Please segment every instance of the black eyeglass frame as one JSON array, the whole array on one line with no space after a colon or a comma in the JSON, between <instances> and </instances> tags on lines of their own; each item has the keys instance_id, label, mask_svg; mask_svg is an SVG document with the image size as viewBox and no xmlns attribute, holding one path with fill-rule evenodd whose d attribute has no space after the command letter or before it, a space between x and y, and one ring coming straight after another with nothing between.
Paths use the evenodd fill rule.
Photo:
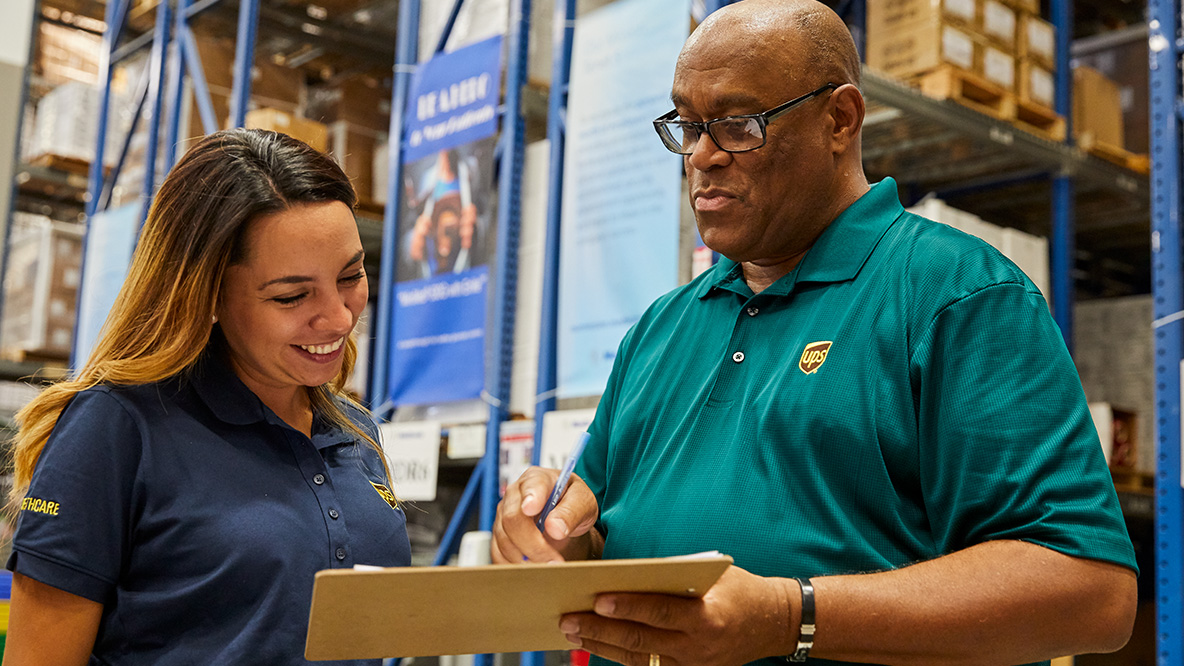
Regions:
<instances>
[{"instance_id":1,"label":"black eyeglass frame","mask_svg":"<svg viewBox=\"0 0 1184 666\"><path fill-rule=\"evenodd\" d=\"M672 125L690 126L699 131L695 146L705 132L709 135L719 149L729 153L741 153L758 149L767 143L767 128L768 124L812 98L828 90L834 91L841 86L829 82L817 89L761 113L731 116L700 122L695 121L677 120L679 110L675 109L652 121L655 129L666 148L675 154L688 155L693 153L695 147L684 153L680 143L668 128ZM711 130L712 125L724 121L730 121L740 119L756 119L761 131L761 143L755 147L736 150L723 148Z\"/></svg>"}]
</instances>

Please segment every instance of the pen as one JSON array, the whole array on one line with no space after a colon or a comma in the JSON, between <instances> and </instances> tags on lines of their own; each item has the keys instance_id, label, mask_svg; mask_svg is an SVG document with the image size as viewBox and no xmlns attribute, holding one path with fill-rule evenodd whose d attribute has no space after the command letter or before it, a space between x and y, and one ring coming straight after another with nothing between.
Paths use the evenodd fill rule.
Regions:
<instances>
[{"instance_id":1,"label":"pen","mask_svg":"<svg viewBox=\"0 0 1184 666\"><path fill-rule=\"evenodd\" d=\"M587 432L581 434L570 452L558 479L542 511L536 520L536 527L543 532L546 519L559 502L567 486L577 462L585 447L590 436Z\"/></svg>"}]
</instances>

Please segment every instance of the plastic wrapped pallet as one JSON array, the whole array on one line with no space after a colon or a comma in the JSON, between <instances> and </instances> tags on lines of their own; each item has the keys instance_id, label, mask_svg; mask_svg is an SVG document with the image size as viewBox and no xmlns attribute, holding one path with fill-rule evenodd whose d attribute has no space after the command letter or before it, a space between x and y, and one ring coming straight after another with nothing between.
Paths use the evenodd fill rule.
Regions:
<instances>
[{"instance_id":1,"label":"plastic wrapped pallet","mask_svg":"<svg viewBox=\"0 0 1184 666\"><path fill-rule=\"evenodd\" d=\"M97 137L100 96L99 88L89 84L73 82L58 86L44 96L39 102L28 139L24 146L23 156L26 161L36 161L50 156L76 160L89 164L94 158ZM104 163L109 166L116 161L122 140L134 115L126 96L117 91L112 91L109 109L110 124L106 136L104 151Z\"/></svg>"},{"instance_id":2,"label":"plastic wrapped pallet","mask_svg":"<svg viewBox=\"0 0 1184 666\"><path fill-rule=\"evenodd\" d=\"M72 345L77 294L80 281L82 229L80 225L53 221L43 216L14 212L10 241L8 268L4 283L5 299L0 339L5 350L62 358L68 357Z\"/></svg>"}]
</instances>

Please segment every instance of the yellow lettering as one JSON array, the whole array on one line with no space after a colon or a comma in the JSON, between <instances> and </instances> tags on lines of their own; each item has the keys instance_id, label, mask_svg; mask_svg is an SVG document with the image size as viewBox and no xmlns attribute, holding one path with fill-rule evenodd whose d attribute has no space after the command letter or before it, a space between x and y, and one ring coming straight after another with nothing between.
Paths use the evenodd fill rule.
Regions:
<instances>
[{"instance_id":1,"label":"yellow lettering","mask_svg":"<svg viewBox=\"0 0 1184 666\"><path fill-rule=\"evenodd\" d=\"M58 516L60 509L60 503L39 498L27 497L21 501L21 510L49 515Z\"/></svg>"}]
</instances>

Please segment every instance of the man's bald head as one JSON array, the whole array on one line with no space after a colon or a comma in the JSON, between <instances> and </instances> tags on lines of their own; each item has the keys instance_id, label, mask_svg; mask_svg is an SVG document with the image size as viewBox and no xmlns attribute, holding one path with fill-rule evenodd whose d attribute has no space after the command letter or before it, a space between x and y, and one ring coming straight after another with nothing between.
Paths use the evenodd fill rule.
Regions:
<instances>
[{"instance_id":1,"label":"man's bald head","mask_svg":"<svg viewBox=\"0 0 1184 666\"><path fill-rule=\"evenodd\" d=\"M858 86L860 81L860 60L853 38L843 21L827 6L814 0L743 0L719 10L710 15L688 39L680 56L680 63L705 51L725 49L738 65L782 69L787 82L807 78L839 84L849 83Z\"/></svg>"}]
</instances>

